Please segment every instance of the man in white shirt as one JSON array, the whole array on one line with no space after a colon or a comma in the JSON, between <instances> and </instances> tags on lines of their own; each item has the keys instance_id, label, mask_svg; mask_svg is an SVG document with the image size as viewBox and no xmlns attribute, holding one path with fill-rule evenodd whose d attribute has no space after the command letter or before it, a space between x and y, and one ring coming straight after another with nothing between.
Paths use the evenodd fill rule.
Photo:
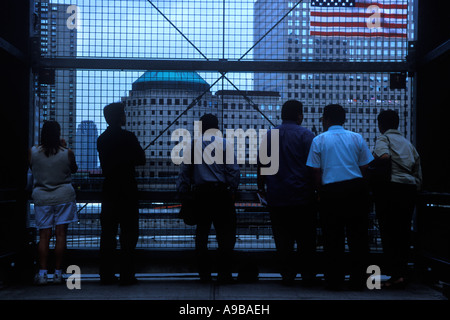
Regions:
<instances>
[{"instance_id":1,"label":"man in white shirt","mask_svg":"<svg viewBox=\"0 0 450 320\"><path fill-rule=\"evenodd\" d=\"M328 288L334 290L340 290L344 284L345 274L344 266L345 236L347 236L350 255L350 286L355 289L362 289L366 278L366 259L368 252L368 189L363 178L366 167L374 158L361 135L344 129L345 111L342 106L335 104L325 106L322 119L325 132L314 138L308 155L307 166L312 168L317 191L320 199L320 210L324 239L324 249L326 257L326 266L325 276Z\"/></svg>"}]
</instances>

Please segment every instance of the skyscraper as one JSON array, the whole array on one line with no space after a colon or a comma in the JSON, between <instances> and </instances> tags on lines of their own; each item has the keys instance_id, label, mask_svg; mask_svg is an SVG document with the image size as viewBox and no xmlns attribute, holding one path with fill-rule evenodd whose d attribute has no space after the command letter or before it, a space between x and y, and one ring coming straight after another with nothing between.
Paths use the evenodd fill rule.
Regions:
<instances>
[{"instance_id":1,"label":"skyscraper","mask_svg":"<svg viewBox=\"0 0 450 320\"><path fill-rule=\"evenodd\" d=\"M99 166L98 158L97 145L98 132L96 124L90 120L83 120L78 126L76 134L75 153L79 169L79 172L85 171L86 172L93 172L94 170L98 170Z\"/></svg>"},{"instance_id":2,"label":"skyscraper","mask_svg":"<svg viewBox=\"0 0 450 320\"><path fill-rule=\"evenodd\" d=\"M276 61L335 62L357 62L368 61L372 62L403 61L408 53L408 39L412 35L414 26L412 18L410 0L392 1L399 8L393 15L401 17L402 24L396 24L397 29L402 28L402 34L377 36L369 34L380 29L371 30L366 26L364 34L353 33L347 36L343 34L351 26L339 15L339 11L344 12L343 16L348 16L354 9L320 9L321 6L328 6L329 0L300 2L283 0L259 0L255 3L254 32L255 42L260 41L255 47L254 57L258 60ZM378 131L376 123L376 116L383 109L397 110L401 118L400 129L409 138L411 123L410 83L403 89L391 89L389 73L329 73L325 71L313 73L304 73L293 70L287 73L255 73L255 90L275 90L280 92L282 100L297 99L303 102L305 119L303 124L310 129L316 128L320 134L322 128L319 122L323 107L330 103L339 103L347 110L347 121L345 125L348 129L362 134L369 146L373 147ZM329 34L319 30L317 26L331 26ZM342 3L355 3L359 1L334 1L333 6ZM366 11L363 16L371 16ZM318 22L316 16L322 16ZM369 25L372 20L366 20ZM278 25L267 33L277 23Z\"/></svg>"},{"instance_id":3,"label":"skyscraper","mask_svg":"<svg viewBox=\"0 0 450 320\"><path fill-rule=\"evenodd\" d=\"M61 125L61 137L65 139L69 148L75 148L76 112L76 100L75 96L76 84L75 70L40 70L35 77L35 108L37 108L35 115L35 141L36 143L43 121L48 120L57 120ZM70 29L67 26L67 21L71 14L67 12L68 5L50 3L49 0L36 1L35 14L36 19L35 28L35 35L39 37L38 50L41 57L51 58L56 57L76 57L76 28Z\"/></svg>"},{"instance_id":4,"label":"skyscraper","mask_svg":"<svg viewBox=\"0 0 450 320\"><path fill-rule=\"evenodd\" d=\"M212 94L208 83L195 72L159 71L147 71L134 82L128 96L122 97L127 117L126 129L134 132L141 144L146 150L147 163L145 167L138 168L138 177L148 179L146 186L162 188L170 188L174 186L175 180L179 173L179 168L172 162L172 150L179 141L172 141L172 133L178 129L184 129L190 132L191 138L194 138L194 121L198 121L203 114L211 113L217 116L219 120L219 128L225 138L227 130L236 130L241 129L246 135L258 134L260 129L270 129L270 123L259 113L255 109L255 105L266 115L268 119L278 124L281 107L279 93L270 91L250 91L220 90ZM241 166L242 183L252 183L255 188L256 164L250 162L250 150L257 150L257 146L251 144L248 136L240 140L236 136L235 147L237 154L238 162Z\"/></svg>"},{"instance_id":5,"label":"skyscraper","mask_svg":"<svg viewBox=\"0 0 450 320\"><path fill-rule=\"evenodd\" d=\"M210 110L212 101L209 84L195 72L159 71L150 70L141 75L133 84L128 96L122 97L127 117L126 129L135 133L143 148L147 148L146 152L147 162L145 166L138 169L138 176L142 178L151 178L160 188L162 184L174 184L174 180L178 173L178 169L171 160L171 151L176 142L171 141L171 133L178 128L183 128L191 132L193 131L193 121L198 119L206 110ZM166 130L169 125L188 108L191 103L195 103L179 120L175 121L170 129ZM197 100L202 93L202 98Z\"/></svg>"}]
</instances>

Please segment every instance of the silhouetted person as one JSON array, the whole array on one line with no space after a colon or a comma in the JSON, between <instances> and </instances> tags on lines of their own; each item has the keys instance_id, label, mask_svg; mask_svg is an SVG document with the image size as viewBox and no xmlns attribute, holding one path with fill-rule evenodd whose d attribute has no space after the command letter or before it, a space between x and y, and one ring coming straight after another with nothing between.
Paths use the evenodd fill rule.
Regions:
<instances>
[{"instance_id":1,"label":"silhouetted person","mask_svg":"<svg viewBox=\"0 0 450 320\"><path fill-rule=\"evenodd\" d=\"M240 174L239 167L234 156L234 151L231 144L227 144L218 130L218 118L211 114L205 114L201 118L203 138L195 140L199 145L197 152L203 154L201 163L192 165L184 163L181 165L177 188L180 194L186 193L192 188L197 208L199 212L199 221L196 227L196 236L195 240L198 268L201 281L210 281L212 268L208 250L208 237L212 223L214 225L218 247L217 257L218 281L226 283L232 281L232 266L233 252L236 240L236 215L234 201L234 196L239 184ZM212 161L208 152L203 152L207 146L215 148L214 153L224 150L222 157L211 152L211 156L217 156L219 161ZM232 163L226 164L227 153L233 159ZM212 164L206 164L210 160Z\"/></svg>"},{"instance_id":2,"label":"silhouetted person","mask_svg":"<svg viewBox=\"0 0 450 320\"><path fill-rule=\"evenodd\" d=\"M258 170L258 192L266 195L272 225L272 229L278 254L278 264L284 283L291 284L300 270L304 284L311 283L315 280L314 264L316 247L316 208L311 171L306 165L307 158L314 135L311 131L301 126L303 119L303 106L301 102L294 100L289 100L283 104L281 115L282 125L273 128L279 130L279 141L273 141L270 130L267 135L268 150L272 150L271 146L275 143L279 143L279 168L277 173L273 175L261 175L260 168ZM293 250L296 243L298 255ZM265 184L267 188L267 193L264 188Z\"/></svg>"},{"instance_id":3,"label":"silhouetted person","mask_svg":"<svg viewBox=\"0 0 450 320\"><path fill-rule=\"evenodd\" d=\"M35 284L47 284L48 255L49 251L49 242L52 235L52 228L55 227L56 242L55 247L55 271L53 279L53 283L62 283L62 267L63 257L66 247L66 233L68 224L77 221L76 195L71 182L71 174L78 170L74 154L71 150L66 148L66 142L60 138L60 124L55 121L45 121L41 133L41 144L30 149L29 160L33 176L33 187L32 196L34 203L36 226L39 231L40 239L38 247L39 257L39 272L35 278Z\"/></svg>"},{"instance_id":4,"label":"silhouetted person","mask_svg":"<svg viewBox=\"0 0 450 320\"><path fill-rule=\"evenodd\" d=\"M108 284L117 282L115 275L115 264L116 238L120 224L120 284L132 284L136 282L134 266L135 250L138 238L139 228L137 186L135 178L135 166L144 165L146 161L145 153L134 134L121 128L125 123L124 105L120 103L111 103L104 108L104 116L109 126L99 137L97 141L97 146L101 166L104 177L101 217L100 270L101 283Z\"/></svg>"},{"instance_id":5,"label":"silhouetted person","mask_svg":"<svg viewBox=\"0 0 450 320\"><path fill-rule=\"evenodd\" d=\"M410 250L411 222L415 205L416 193L421 185L422 178L420 158L414 146L408 140L404 138L398 130L399 120L398 114L392 110L381 111L378 117L378 126L381 134L377 139L373 156L391 160L391 178L389 182L374 190L376 213L380 228L384 254L387 267L387 274L392 277L385 283L383 287L403 287L407 280L407 270L408 254Z\"/></svg>"},{"instance_id":6,"label":"silhouetted person","mask_svg":"<svg viewBox=\"0 0 450 320\"><path fill-rule=\"evenodd\" d=\"M314 180L320 195L320 216L322 224L324 243L324 250L326 261L325 277L328 289L337 290L341 289L345 278L344 264L345 236L347 236L350 256L350 286L354 289L362 289L366 281L366 262L368 251L368 218L369 208L367 183L363 178L366 168L373 158L362 136L347 130L342 127L345 121L345 111L341 105L327 105L323 112L323 127L325 132L314 138L307 161L307 165L313 168Z\"/></svg>"}]
</instances>

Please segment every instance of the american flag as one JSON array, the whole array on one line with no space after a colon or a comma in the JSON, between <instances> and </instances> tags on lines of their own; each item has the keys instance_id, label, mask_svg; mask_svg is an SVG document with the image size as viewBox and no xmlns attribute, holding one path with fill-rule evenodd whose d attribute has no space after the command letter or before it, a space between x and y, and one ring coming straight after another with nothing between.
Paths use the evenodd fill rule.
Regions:
<instances>
[{"instance_id":1,"label":"american flag","mask_svg":"<svg viewBox=\"0 0 450 320\"><path fill-rule=\"evenodd\" d=\"M407 0L311 0L310 27L310 35L319 36L341 36L378 37L401 38L407 38ZM374 18L379 17L379 19Z\"/></svg>"}]
</instances>

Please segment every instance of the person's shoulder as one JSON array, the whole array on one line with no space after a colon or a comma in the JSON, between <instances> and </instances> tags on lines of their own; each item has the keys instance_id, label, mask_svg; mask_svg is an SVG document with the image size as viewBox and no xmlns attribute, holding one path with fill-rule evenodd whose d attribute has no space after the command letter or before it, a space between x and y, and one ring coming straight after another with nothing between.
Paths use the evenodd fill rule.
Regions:
<instances>
[{"instance_id":1,"label":"person's shoulder","mask_svg":"<svg viewBox=\"0 0 450 320\"><path fill-rule=\"evenodd\" d=\"M389 138L388 136L384 134L379 134L381 135L377 136L376 141L376 143L384 142L387 143Z\"/></svg>"},{"instance_id":2,"label":"person's shoulder","mask_svg":"<svg viewBox=\"0 0 450 320\"><path fill-rule=\"evenodd\" d=\"M400 144L408 146L412 151L413 153L417 153L417 151L413 143L405 137L404 136L400 134L397 134L393 136L396 138L394 138L397 142L397 144Z\"/></svg>"},{"instance_id":3,"label":"person's shoulder","mask_svg":"<svg viewBox=\"0 0 450 320\"><path fill-rule=\"evenodd\" d=\"M102 132L98 137L97 140L102 139L103 139L110 134L110 130L108 130L108 128Z\"/></svg>"},{"instance_id":4,"label":"person's shoulder","mask_svg":"<svg viewBox=\"0 0 450 320\"><path fill-rule=\"evenodd\" d=\"M312 142L313 145L317 145L322 144L322 143L325 138L326 141L327 134L328 136L327 132L324 132L318 135L313 137Z\"/></svg>"},{"instance_id":5,"label":"person's shoulder","mask_svg":"<svg viewBox=\"0 0 450 320\"><path fill-rule=\"evenodd\" d=\"M38 151L38 146L34 145L36 146L32 146L31 149L30 147L28 152L30 159L33 158Z\"/></svg>"},{"instance_id":6,"label":"person's shoulder","mask_svg":"<svg viewBox=\"0 0 450 320\"><path fill-rule=\"evenodd\" d=\"M97 145L102 143L103 139L104 140L106 135L107 135L106 131L104 131L104 132L100 134L97 138Z\"/></svg>"},{"instance_id":7,"label":"person's shoulder","mask_svg":"<svg viewBox=\"0 0 450 320\"><path fill-rule=\"evenodd\" d=\"M314 140L317 140L318 141L323 139L329 136L330 134L330 132L328 131L324 131L326 132L323 132L319 134L316 136L315 136Z\"/></svg>"},{"instance_id":8,"label":"person's shoulder","mask_svg":"<svg viewBox=\"0 0 450 320\"><path fill-rule=\"evenodd\" d=\"M106 130L99 136L99 140L101 136L102 137L105 138L111 136L117 137L134 138L136 137L135 133L134 133L131 131L125 129L119 128L117 128L113 130Z\"/></svg>"},{"instance_id":9,"label":"person's shoulder","mask_svg":"<svg viewBox=\"0 0 450 320\"><path fill-rule=\"evenodd\" d=\"M135 136L135 134L131 131L125 129L121 129L121 134L128 136Z\"/></svg>"},{"instance_id":10,"label":"person's shoulder","mask_svg":"<svg viewBox=\"0 0 450 320\"><path fill-rule=\"evenodd\" d=\"M123 129L122 128L121 134L125 141L134 142L139 140L134 132Z\"/></svg>"},{"instance_id":11,"label":"person's shoulder","mask_svg":"<svg viewBox=\"0 0 450 320\"><path fill-rule=\"evenodd\" d=\"M339 130L342 134L343 133L351 135L360 135L360 134L348 129L347 129L343 127Z\"/></svg>"},{"instance_id":12,"label":"person's shoulder","mask_svg":"<svg viewBox=\"0 0 450 320\"><path fill-rule=\"evenodd\" d=\"M43 149L41 145L35 145L31 147L30 150L31 153L38 153L42 151L43 151Z\"/></svg>"},{"instance_id":13,"label":"person's shoulder","mask_svg":"<svg viewBox=\"0 0 450 320\"><path fill-rule=\"evenodd\" d=\"M391 133L389 132L384 135L386 140L389 138L391 140L393 139L402 143L406 144L410 144L412 145L410 141L401 134L399 133L401 132L395 133Z\"/></svg>"},{"instance_id":14,"label":"person's shoulder","mask_svg":"<svg viewBox=\"0 0 450 320\"><path fill-rule=\"evenodd\" d=\"M362 140L364 140L363 136L360 134L351 130L345 129L344 129L343 133L350 137L361 141Z\"/></svg>"},{"instance_id":15,"label":"person's shoulder","mask_svg":"<svg viewBox=\"0 0 450 320\"><path fill-rule=\"evenodd\" d=\"M304 141L311 141L316 137L314 133L310 130L309 129L302 126L297 126L299 127L295 130L297 137Z\"/></svg>"},{"instance_id":16,"label":"person's shoulder","mask_svg":"<svg viewBox=\"0 0 450 320\"><path fill-rule=\"evenodd\" d=\"M300 125L298 131L305 135L309 137L315 137L315 134L309 129L305 127L301 126Z\"/></svg>"},{"instance_id":17,"label":"person's shoulder","mask_svg":"<svg viewBox=\"0 0 450 320\"><path fill-rule=\"evenodd\" d=\"M284 126L280 125L276 126L273 126L275 127L268 129L266 133L268 136L272 134L271 133L275 130L283 130L284 128Z\"/></svg>"},{"instance_id":18,"label":"person's shoulder","mask_svg":"<svg viewBox=\"0 0 450 320\"><path fill-rule=\"evenodd\" d=\"M286 126L283 126L283 124L280 124L276 126L275 126L267 131L269 131L269 132L274 129L277 129L278 130Z\"/></svg>"}]
</instances>

